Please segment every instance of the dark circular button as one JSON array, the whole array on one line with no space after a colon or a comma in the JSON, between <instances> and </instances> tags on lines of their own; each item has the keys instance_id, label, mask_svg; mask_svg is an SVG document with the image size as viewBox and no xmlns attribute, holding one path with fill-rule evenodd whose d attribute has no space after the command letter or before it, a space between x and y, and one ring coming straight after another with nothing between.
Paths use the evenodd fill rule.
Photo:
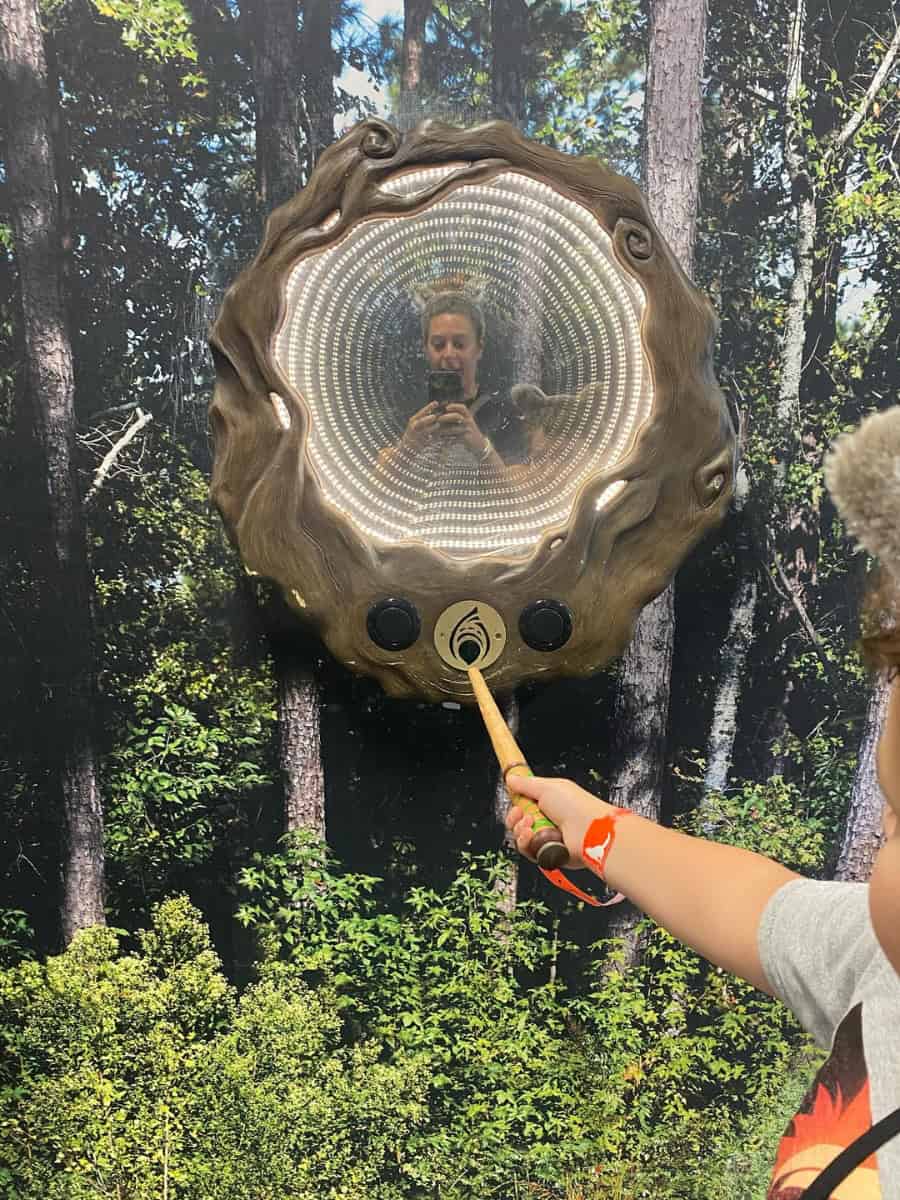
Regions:
<instances>
[{"instance_id":1,"label":"dark circular button","mask_svg":"<svg viewBox=\"0 0 900 1200\"><path fill-rule=\"evenodd\" d=\"M404 599L390 598L376 602L370 609L367 616L367 630L371 639L381 648L387 650L401 650L410 647L418 638L421 626L418 612L412 604Z\"/></svg>"},{"instance_id":2,"label":"dark circular button","mask_svg":"<svg viewBox=\"0 0 900 1200\"><path fill-rule=\"evenodd\" d=\"M519 631L524 642L532 648L541 651L551 651L559 649L569 640L572 630L572 614L568 607L560 601L545 599L532 602L522 611L519 621Z\"/></svg>"}]
</instances>

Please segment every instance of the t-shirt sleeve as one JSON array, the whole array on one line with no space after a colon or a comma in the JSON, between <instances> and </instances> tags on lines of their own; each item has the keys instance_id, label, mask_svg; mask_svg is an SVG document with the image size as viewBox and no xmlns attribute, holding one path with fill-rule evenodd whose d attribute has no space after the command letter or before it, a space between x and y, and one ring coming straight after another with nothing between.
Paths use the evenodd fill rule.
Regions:
<instances>
[{"instance_id":1,"label":"t-shirt sleeve","mask_svg":"<svg viewBox=\"0 0 900 1200\"><path fill-rule=\"evenodd\" d=\"M793 1012L819 1045L829 1050L836 1027L851 1006L857 988L877 949L869 918L867 884L826 882L802 879L789 882L776 892L764 911L757 934L761 964L774 992Z\"/></svg>"}]
</instances>

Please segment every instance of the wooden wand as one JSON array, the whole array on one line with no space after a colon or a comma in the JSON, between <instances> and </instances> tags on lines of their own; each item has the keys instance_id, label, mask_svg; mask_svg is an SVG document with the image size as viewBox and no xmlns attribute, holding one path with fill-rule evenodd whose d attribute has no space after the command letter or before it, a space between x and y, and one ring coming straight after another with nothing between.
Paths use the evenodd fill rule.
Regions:
<instances>
[{"instance_id":1,"label":"wooden wand","mask_svg":"<svg viewBox=\"0 0 900 1200\"><path fill-rule=\"evenodd\" d=\"M568 860L568 853L558 827L544 815L534 801L515 792L511 779L517 776L531 776L532 772L477 667L468 667L468 675L502 772L505 785L511 802L533 816L533 835L530 848L539 866L546 871L552 871L562 866Z\"/></svg>"}]
</instances>

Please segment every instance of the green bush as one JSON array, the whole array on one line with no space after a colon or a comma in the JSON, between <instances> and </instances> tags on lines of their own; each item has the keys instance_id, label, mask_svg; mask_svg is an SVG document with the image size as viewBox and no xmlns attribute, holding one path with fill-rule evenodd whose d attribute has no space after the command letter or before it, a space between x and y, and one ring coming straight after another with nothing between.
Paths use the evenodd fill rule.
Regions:
<instances>
[{"instance_id":1,"label":"green bush","mask_svg":"<svg viewBox=\"0 0 900 1200\"><path fill-rule=\"evenodd\" d=\"M424 1115L422 1070L411 1062L382 1063L372 1045L342 1046L340 1019L325 990L314 995L294 974L276 971L238 998L223 976L199 917L183 899L161 904L137 954L120 954L116 932L98 928L81 933L65 953L42 964L27 963L0 975L0 1032L4 1045L0 1131L0 1193L12 1200L73 1200L165 1198L343 1200L400 1196L397 1183L404 1172L403 1141Z\"/></svg>"},{"instance_id":2,"label":"green bush","mask_svg":"<svg viewBox=\"0 0 900 1200\"><path fill-rule=\"evenodd\" d=\"M27 914L21 909L0 908L0 968L13 965L20 960L33 958L32 946L33 932Z\"/></svg>"},{"instance_id":3,"label":"green bush","mask_svg":"<svg viewBox=\"0 0 900 1200\"><path fill-rule=\"evenodd\" d=\"M312 983L335 989L351 1037L376 1038L390 1055L425 1055L430 1071L429 1122L411 1136L412 1178L431 1195L453 1197L512 1196L516 1188L531 1186L560 1197L598 1187L597 1179L627 1174L634 1195L676 1196L672 1178L697 1179L697 1164L732 1135L738 1121L767 1101L773 1082L783 1077L799 1035L784 1007L708 965L657 928L650 929L644 965L626 975L609 967L620 947L602 941L594 947L584 978L560 981L559 947L541 904L520 904L507 915L497 886L503 864L470 860L444 894L413 888L399 914L380 910L372 878L338 874L317 845L301 837L268 859L257 859L242 877L250 895L239 916L259 931L269 963L279 962Z\"/></svg>"},{"instance_id":4,"label":"green bush","mask_svg":"<svg viewBox=\"0 0 900 1200\"><path fill-rule=\"evenodd\" d=\"M534 902L504 911L503 862L468 860L446 892L414 888L394 913L379 899L376 879L340 872L315 842L300 837L245 869L242 920L256 930L262 949L258 979L240 995L226 980L200 917L184 899L164 902L130 951L116 931L98 928L81 933L63 955L1 971L0 1194L8 1200L364 1200L466 1200L527 1196L558 1200L714 1200L712 1163L733 1162L761 1177L778 1136L771 1113L781 1111L783 1080L794 1071L797 1034L783 1007L710 966L658 929L648 927L645 962L627 975L619 969L620 945L598 941L579 975L546 910Z\"/></svg>"},{"instance_id":5,"label":"green bush","mask_svg":"<svg viewBox=\"0 0 900 1200\"><path fill-rule=\"evenodd\" d=\"M317 844L301 837L278 855L258 860L242 874L250 898L238 915L260 932L270 963L282 961L305 979L335 989L350 1038L377 1038L390 1060L412 1054L426 1063L430 1076L428 1125L410 1135L413 1182L429 1195L476 1196L510 1185L517 1175L553 1178L599 1149L594 1114L604 1067L587 1059L580 1039L572 1035L562 988L549 980L554 945L537 905L519 905L512 915L505 914L497 884L505 865L467 862L445 894L413 887L400 914L381 911L373 895L377 881L365 876L337 874ZM611 1094L604 1081L600 1089L604 1105Z\"/></svg>"},{"instance_id":6,"label":"green bush","mask_svg":"<svg viewBox=\"0 0 900 1200\"><path fill-rule=\"evenodd\" d=\"M746 781L726 794L715 792L707 794L702 805L677 821L685 831L763 854L800 873L811 875L821 871L826 859L828 824L809 795L796 785L776 776L761 783Z\"/></svg>"}]
</instances>

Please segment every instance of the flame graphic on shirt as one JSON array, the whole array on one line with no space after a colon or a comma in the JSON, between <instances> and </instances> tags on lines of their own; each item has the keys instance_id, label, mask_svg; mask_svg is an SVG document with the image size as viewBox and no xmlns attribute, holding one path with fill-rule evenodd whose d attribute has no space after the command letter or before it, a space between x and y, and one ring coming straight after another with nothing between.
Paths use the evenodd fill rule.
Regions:
<instances>
[{"instance_id":1,"label":"flame graphic on shirt","mask_svg":"<svg viewBox=\"0 0 900 1200\"><path fill-rule=\"evenodd\" d=\"M868 1085L846 1106L840 1091L833 1097L827 1088L819 1083L811 1112L797 1115L792 1122L792 1132L781 1139L768 1200L790 1200L793 1189L804 1189L854 1140L869 1129L871 1122ZM832 1200L881 1200L875 1155L871 1155L840 1184L832 1195Z\"/></svg>"}]
</instances>

